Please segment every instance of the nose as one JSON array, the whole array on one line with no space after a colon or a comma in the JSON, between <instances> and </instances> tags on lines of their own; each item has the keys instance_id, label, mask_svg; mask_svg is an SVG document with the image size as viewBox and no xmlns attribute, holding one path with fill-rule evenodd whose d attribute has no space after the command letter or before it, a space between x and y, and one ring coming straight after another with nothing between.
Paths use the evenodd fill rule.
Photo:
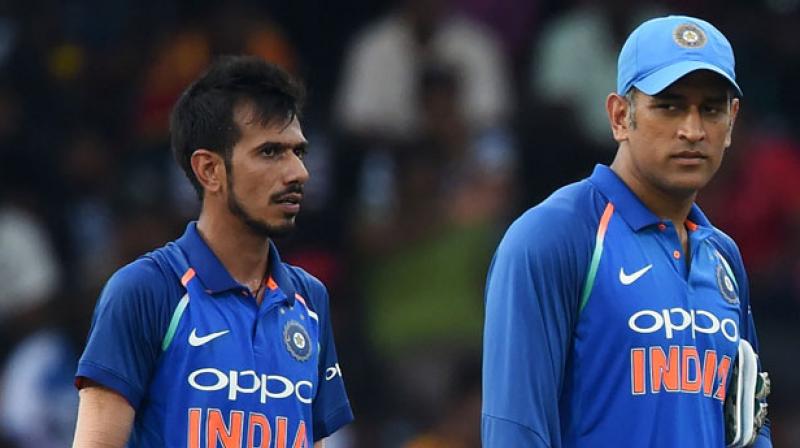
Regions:
<instances>
[{"instance_id":1,"label":"nose","mask_svg":"<svg viewBox=\"0 0 800 448\"><path fill-rule=\"evenodd\" d=\"M303 184L308 181L310 175L302 158L293 152L291 152L289 163L287 164L284 181L288 184L295 183Z\"/></svg>"},{"instance_id":2,"label":"nose","mask_svg":"<svg viewBox=\"0 0 800 448\"><path fill-rule=\"evenodd\" d=\"M690 143L696 143L703 140L705 137L705 132L703 120L699 110L695 107L691 107L688 112L680 124L678 131L678 137Z\"/></svg>"}]
</instances>

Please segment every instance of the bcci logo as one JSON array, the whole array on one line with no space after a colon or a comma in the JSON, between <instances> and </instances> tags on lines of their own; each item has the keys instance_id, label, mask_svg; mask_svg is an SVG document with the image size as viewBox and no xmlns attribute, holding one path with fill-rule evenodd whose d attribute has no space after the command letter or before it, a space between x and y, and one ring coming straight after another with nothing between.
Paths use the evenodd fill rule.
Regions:
<instances>
[{"instance_id":1,"label":"bcci logo","mask_svg":"<svg viewBox=\"0 0 800 448\"><path fill-rule=\"evenodd\" d=\"M311 350L312 346L310 338L305 328L298 322L294 320L290 320L284 327L283 338L287 349L292 356L299 361L305 361L309 359L311 355Z\"/></svg>"},{"instance_id":2,"label":"bcci logo","mask_svg":"<svg viewBox=\"0 0 800 448\"><path fill-rule=\"evenodd\" d=\"M673 32L673 40L680 46L686 48L701 48L706 44L707 38L702 29L691 23L679 25Z\"/></svg>"},{"instance_id":3,"label":"bcci logo","mask_svg":"<svg viewBox=\"0 0 800 448\"><path fill-rule=\"evenodd\" d=\"M726 270L722 263L718 263L716 270L716 274L717 284L723 297L727 301L732 304L736 304L739 303L739 299L735 289L735 286L731 278L726 271Z\"/></svg>"}]
</instances>

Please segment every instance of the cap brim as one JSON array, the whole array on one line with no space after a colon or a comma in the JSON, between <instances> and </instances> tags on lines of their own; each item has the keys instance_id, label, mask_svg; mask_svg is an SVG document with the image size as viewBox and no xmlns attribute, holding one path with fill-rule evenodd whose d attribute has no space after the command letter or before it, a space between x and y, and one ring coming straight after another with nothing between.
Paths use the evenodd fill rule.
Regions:
<instances>
[{"instance_id":1,"label":"cap brim","mask_svg":"<svg viewBox=\"0 0 800 448\"><path fill-rule=\"evenodd\" d=\"M646 94L651 95L657 94L687 74L697 70L709 70L718 74L728 81L734 88L739 97L743 96L741 89L735 81L729 75L719 68L713 65L704 62L696 61L683 61L668 66L658 70L633 84L638 89Z\"/></svg>"}]
</instances>

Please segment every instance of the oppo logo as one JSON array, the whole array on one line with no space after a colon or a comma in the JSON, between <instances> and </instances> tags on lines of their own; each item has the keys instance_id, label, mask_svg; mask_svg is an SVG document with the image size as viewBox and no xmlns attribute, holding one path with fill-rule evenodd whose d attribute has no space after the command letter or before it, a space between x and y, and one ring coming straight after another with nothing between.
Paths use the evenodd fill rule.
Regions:
<instances>
[{"instance_id":1,"label":"oppo logo","mask_svg":"<svg viewBox=\"0 0 800 448\"><path fill-rule=\"evenodd\" d=\"M652 333L663 331L667 339L672 339L676 332L691 331L691 338L696 338L696 333L709 334L720 333L731 342L737 342L739 338L737 322L729 318L720 319L714 314L704 310L697 310L693 309L688 311L682 308L672 308L660 310L641 310L631 315L628 321L629 328L638 333Z\"/></svg>"},{"instance_id":2,"label":"oppo logo","mask_svg":"<svg viewBox=\"0 0 800 448\"><path fill-rule=\"evenodd\" d=\"M253 370L237 371L232 369L226 373L214 368L202 368L192 372L188 377L188 383L195 389L208 392L218 391L227 389L229 400L235 401L240 394L248 394L259 393L260 401L263 405L270 399L282 399L294 396L302 403L308 404L312 402L313 383L305 380L295 382L283 376L277 375L258 374Z\"/></svg>"}]
</instances>

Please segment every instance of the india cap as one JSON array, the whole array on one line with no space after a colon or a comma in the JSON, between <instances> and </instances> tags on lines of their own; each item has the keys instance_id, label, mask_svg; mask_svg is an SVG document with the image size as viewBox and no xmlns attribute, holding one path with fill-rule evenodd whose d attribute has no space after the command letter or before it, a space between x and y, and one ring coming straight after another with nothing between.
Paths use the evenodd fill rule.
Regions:
<instances>
[{"instance_id":1,"label":"india cap","mask_svg":"<svg viewBox=\"0 0 800 448\"><path fill-rule=\"evenodd\" d=\"M718 29L706 21L688 16L669 16L649 20L643 23L632 32L626 41L620 53L618 61L617 93L624 96L633 86L649 95L655 95L688 73L701 69L713 71L726 79L734 88L737 95L742 96L742 92L735 80L734 57L730 43Z\"/></svg>"}]
</instances>

